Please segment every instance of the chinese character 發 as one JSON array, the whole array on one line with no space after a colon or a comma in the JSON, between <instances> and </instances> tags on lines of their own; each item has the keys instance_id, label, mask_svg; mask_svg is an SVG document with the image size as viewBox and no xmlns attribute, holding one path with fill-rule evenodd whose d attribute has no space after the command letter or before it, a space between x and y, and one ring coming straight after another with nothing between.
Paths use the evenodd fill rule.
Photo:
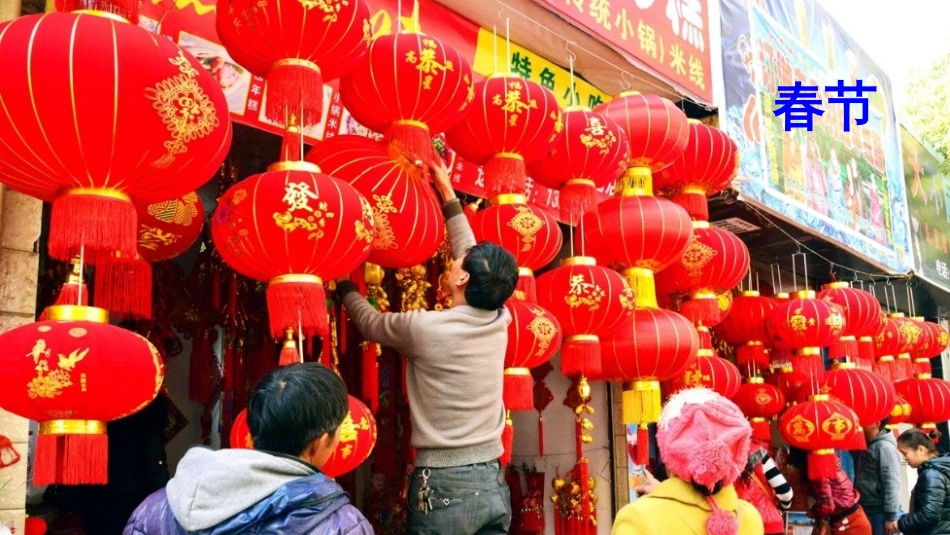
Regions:
<instances>
[{"instance_id":1,"label":"chinese character \u767c","mask_svg":"<svg viewBox=\"0 0 950 535\"><path fill-rule=\"evenodd\" d=\"M544 87L552 91L554 90L555 86L555 73L545 66L539 74L539 84Z\"/></svg>"},{"instance_id":2,"label":"chinese character \u767c","mask_svg":"<svg viewBox=\"0 0 950 535\"><path fill-rule=\"evenodd\" d=\"M632 20L628 16L626 7L623 7L617 16L614 21L614 26L621 29L621 39L626 40L635 34Z\"/></svg>"},{"instance_id":3,"label":"chinese character \u767c","mask_svg":"<svg viewBox=\"0 0 950 535\"><path fill-rule=\"evenodd\" d=\"M519 52L514 52L511 57L510 66L512 72L521 77L526 79L530 79L532 74L532 69L531 58L526 53L523 57Z\"/></svg>"},{"instance_id":4,"label":"chinese character \u767c","mask_svg":"<svg viewBox=\"0 0 950 535\"><path fill-rule=\"evenodd\" d=\"M689 74L690 80L694 82L700 89L705 89L705 82L703 65L700 59L690 55L689 62Z\"/></svg>"},{"instance_id":5,"label":"chinese character \u767c","mask_svg":"<svg viewBox=\"0 0 950 535\"><path fill-rule=\"evenodd\" d=\"M686 63L683 50L678 44L672 44L670 48L670 54L672 58L669 65L675 71L679 74L682 75L686 73L685 67Z\"/></svg>"},{"instance_id":6,"label":"chinese character \u767c","mask_svg":"<svg viewBox=\"0 0 950 535\"><path fill-rule=\"evenodd\" d=\"M610 0L590 0L590 16L594 18L596 22L607 30L611 30L610 13Z\"/></svg>"},{"instance_id":7,"label":"chinese character \u767c","mask_svg":"<svg viewBox=\"0 0 950 535\"><path fill-rule=\"evenodd\" d=\"M787 133L793 128L805 128L812 132L814 115L823 115L824 111L817 107L822 102L817 97L818 86L803 86L800 81L795 81L794 86L777 86L780 98L775 98L775 104L779 106L772 113L777 117L784 114L784 128Z\"/></svg>"},{"instance_id":8,"label":"chinese character \u767c","mask_svg":"<svg viewBox=\"0 0 950 535\"><path fill-rule=\"evenodd\" d=\"M675 35L679 36L688 43L694 46L700 51L704 51L705 45L703 34L704 26L702 12L702 3L698 0L667 0L666 15L670 21Z\"/></svg>"},{"instance_id":9,"label":"chinese character \u767c","mask_svg":"<svg viewBox=\"0 0 950 535\"><path fill-rule=\"evenodd\" d=\"M836 86L825 86L825 91L829 93L834 93L838 95L837 97L829 97L827 102L832 103L844 104L844 125L843 123L844 132L850 132L851 124L851 104L861 104L861 114L859 118L855 119L855 125L863 125L867 123L868 119L868 97L862 94L866 92L876 92L877 86L865 86L859 78L853 86L844 85L844 81L839 79ZM849 97L843 96L846 92L855 94L855 96Z\"/></svg>"},{"instance_id":10,"label":"chinese character \u767c","mask_svg":"<svg viewBox=\"0 0 950 535\"><path fill-rule=\"evenodd\" d=\"M646 24L641 20L640 20L637 27L637 33L639 40L639 45L641 50L649 54L655 59L657 55L657 50L656 37L654 28Z\"/></svg>"},{"instance_id":11,"label":"chinese character \u767c","mask_svg":"<svg viewBox=\"0 0 950 535\"><path fill-rule=\"evenodd\" d=\"M288 211L305 210L313 213L313 209L309 204L309 199L317 199L318 195L310 189L310 185L304 182L288 183L285 187L285 194L281 201L288 204Z\"/></svg>"}]
</instances>

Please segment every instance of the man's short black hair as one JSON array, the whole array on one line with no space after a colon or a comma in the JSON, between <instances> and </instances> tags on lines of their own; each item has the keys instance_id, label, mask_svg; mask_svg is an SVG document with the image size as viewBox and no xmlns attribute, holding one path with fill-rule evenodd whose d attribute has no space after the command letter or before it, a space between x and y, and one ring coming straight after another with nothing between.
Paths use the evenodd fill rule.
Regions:
<instances>
[{"instance_id":1,"label":"man's short black hair","mask_svg":"<svg viewBox=\"0 0 950 535\"><path fill-rule=\"evenodd\" d=\"M469 274L469 281L465 291L465 297L467 304L476 308L487 310L496 310L501 308L514 291L519 276L517 263L513 255L501 246L488 242L481 242L470 248L466 254L461 268Z\"/></svg>"},{"instance_id":2,"label":"man's short black hair","mask_svg":"<svg viewBox=\"0 0 950 535\"><path fill-rule=\"evenodd\" d=\"M347 414L348 402L346 386L340 377L329 368L318 363L309 362L279 367L262 378L251 393L248 404L248 423L255 449L296 456L301 455L314 440L326 433L333 435Z\"/></svg>"}]
</instances>

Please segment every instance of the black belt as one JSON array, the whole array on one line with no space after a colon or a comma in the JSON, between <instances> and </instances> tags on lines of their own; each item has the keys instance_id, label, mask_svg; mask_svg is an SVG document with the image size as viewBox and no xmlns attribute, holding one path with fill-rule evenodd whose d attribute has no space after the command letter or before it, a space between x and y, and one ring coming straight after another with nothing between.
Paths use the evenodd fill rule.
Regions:
<instances>
[{"instance_id":1,"label":"black belt","mask_svg":"<svg viewBox=\"0 0 950 535\"><path fill-rule=\"evenodd\" d=\"M855 503L855 504L843 512L829 517L829 522L833 524L838 522L851 515L855 513L860 507L859 503Z\"/></svg>"}]
</instances>

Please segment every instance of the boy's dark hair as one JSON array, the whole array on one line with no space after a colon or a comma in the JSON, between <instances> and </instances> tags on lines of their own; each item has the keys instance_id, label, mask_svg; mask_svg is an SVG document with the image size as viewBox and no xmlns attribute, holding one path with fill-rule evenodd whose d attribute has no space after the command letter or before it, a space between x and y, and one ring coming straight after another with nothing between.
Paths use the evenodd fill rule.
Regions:
<instances>
[{"instance_id":1,"label":"boy's dark hair","mask_svg":"<svg viewBox=\"0 0 950 535\"><path fill-rule=\"evenodd\" d=\"M348 398L345 384L335 372L320 364L311 362L279 367L262 378L251 393L247 407L248 423L255 449L295 456L299 456L316 439L326 433L333 434L345 418L348 408Z\"/></svg>"},{"instance_id":2,"label":"boy's dark hair","mask_svg":"<svg viewBox=\"0 0 950 535\"><path fill-rule=\"evenodd\" d=\"M890 415L886 415L878 424L879 428L883 430L886 426L890 423L891 417Z\"/></svg>"},{"instance_id":3,"label":"boy's dark hair","mask_svg":"<svg viewBox=\"0 0 950 535\"><path fill-rule=\"evenodd\" d=\"M940 435L939 431L935 430L928 433L920 429L909 429L901 434L897 439L897 443L913 449L923 446L929 453L937 454L938 450L933 440L939 439Z\"/></svg>"},{"instance_id":4,"label":"boy's dark hair","mask_svg":"<svg viewBox=\"0 0 950 535\"><path fill-rule=\"evenodd\" d=\"M514 291L519 275L517 263L513 255L501 246L488 242L481 242L470 248L464 258L461 268L469 274L469 281L465 291L465 297L467 304L476 308L486 310L496 310L501 308Z\"/></svg>"}]
</instances>

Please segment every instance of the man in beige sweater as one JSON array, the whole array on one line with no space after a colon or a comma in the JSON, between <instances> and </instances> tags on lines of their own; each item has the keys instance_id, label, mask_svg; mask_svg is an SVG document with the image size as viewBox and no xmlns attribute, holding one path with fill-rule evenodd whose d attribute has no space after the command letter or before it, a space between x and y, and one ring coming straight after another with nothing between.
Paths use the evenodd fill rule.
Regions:
<instances>
[{"instance_id":1,"label":"man in beige sweater","mask_svg":"<svg viewBox=\"0 0 950 535\"><path fill-rule=\"evenodd\" d=\"M417 450L416 466L409 488L408 534L476 535L508 533L511 520L510 494L498 459L503 450L501 436L504 425L504 410L502 402L503 364L507 343L507 328L512 318L503 304L515 289L519 271L513 255L501 247L487 242L477 243L453 189L445 164L439 160L431 165L435 186L444 203L443 210L455 260L448 281L454 306L444 311L418 311L402 313L379 313L359 294L355 285L346 281L338 283L337 294L357 328L365 338L397 349L408 361L407 376L413 445Z\"/></svg>"}]
</instances>

